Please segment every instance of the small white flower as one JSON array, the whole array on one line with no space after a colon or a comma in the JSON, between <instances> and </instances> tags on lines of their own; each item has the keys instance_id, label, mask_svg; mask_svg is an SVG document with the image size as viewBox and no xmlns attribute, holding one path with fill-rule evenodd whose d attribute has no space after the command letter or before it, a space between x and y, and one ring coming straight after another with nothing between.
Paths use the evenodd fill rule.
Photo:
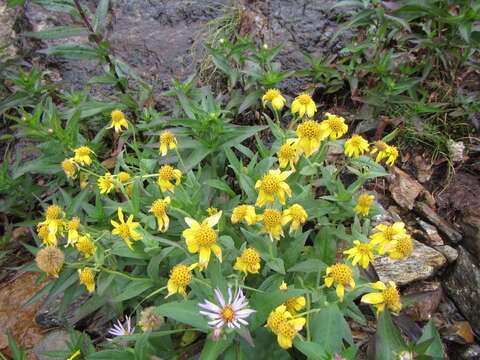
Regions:
<instances>
[{"instance_id":1,"label":"small white flower","mask_svg":"<svg viewBox=\"0 0 480 360\"><path fill-rule=\"evenodd\" d=\"M240 289L233 300L232 290L229 286L228 291L228 301L226 302L224 297L218 288L214 290L216 298L220 306L217 305L205 299L205 303L198 304L199 307L209 311L200 311L201 314L212 320L207 323L211 328L222 328L225 324L230 328L240 328L241 325L248 326L248 323L245 319L256 311L251 309L246 309L248 302L241 289Z\"/></svg>"}]
</instances>

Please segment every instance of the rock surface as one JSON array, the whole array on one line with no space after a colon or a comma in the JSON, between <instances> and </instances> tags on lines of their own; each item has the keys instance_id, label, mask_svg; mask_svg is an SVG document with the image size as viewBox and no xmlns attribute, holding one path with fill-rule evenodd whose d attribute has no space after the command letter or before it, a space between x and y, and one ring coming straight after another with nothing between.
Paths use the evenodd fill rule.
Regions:
<instances>
[{"instance_id":1,"label":"rock surface","mask_svg":"<svg viewBox=\"0 0 480 360\"><path fill-rule=\"evenodd\" d=\"M381 281L385 282L391 280L400 285L405 285L415 281L427 279L434 275L436 271L446 263L445 257L439 252L413 239L414 248L411 255L404 259L392 259L385 255L381 255L375 258L374 267Z\"/></svg>"},{"instance_id":2,"label":"rock surface","mask_svg":"<svg viewBox=\"0 0 480 360\"><path fill-rule=\"evenodd\" d=\"M461 312L470 323L473 329L478 333L480 333L480 308L479 304L480 294L480 268L475 262L473 256L468 253L464 248L459 247L459 255L455 266L452 272L447 278L445 282L445 290L458 307Z\"/></svg>"},{"instance_id":3,"label":"rock surface","mask_svg":"<svg viewBox=\"0 0 480 360\"><path fill-rule=\"evenodd\" d=\"M405 313L417 321L428 321L436 312L443 296L443 291L440 282L431 282L421 281L410 286L401 294L405 296L410 295L421 296L419 300L409 306L405 309Z\"/></svg>"},{"instance_id":4,"label":"rock surface","mask_svg":"<svg viewBox=\"0 0 480 360\"><path fill-rule=\"evenodd\" d=\"M408 174L396 167L392 167L389 188L393 198L401 207L411 210L414 206L416 198L425 191L424 187L416 180Z\"/></svg>"},{"instance_id":5,"label":"rock surface","mask_svg":"<svg viewBox=\"0 0 480 360\"><path fill-rule=\"evenodd\" d=\"M61 302L61 298L60 296L56 298L48 303L43 303L38 310L35 316L35 321L41 326L48 329L49 328L57 327L67 325L67 323L71 323L75 312L88 300L89 296L87 295L78 298L71 302L62 315L59 312Z\"/></svg>"},{"instance_id":6,"label":"rock surface","mask_svg":"<svg viewBox=\"0 0 480 360\"><path fill-rule=\"evenodd\" d=\"M430 206L425 203L419 202L415 202L415 210L422 216L437 227L450 241L454 243L458 243L462 238L462 234L456 230L443 218L436 213Z\"/></svg>"},{"instance_id":7,"label":"rock surface","mask_svg":"<svg viewBox=\"0 0 480 360\"><path fill-rule=\"evenodd\" d=\"M69 350L66 343L70 338L69 333L65 330L61 329L57 329L48 333L39 343L35 345L34 349L35 355L38 360L64 360L64 357L50 357L42 354L43 352L48 351L64 351Z\"/></svg>"}]
</instances>

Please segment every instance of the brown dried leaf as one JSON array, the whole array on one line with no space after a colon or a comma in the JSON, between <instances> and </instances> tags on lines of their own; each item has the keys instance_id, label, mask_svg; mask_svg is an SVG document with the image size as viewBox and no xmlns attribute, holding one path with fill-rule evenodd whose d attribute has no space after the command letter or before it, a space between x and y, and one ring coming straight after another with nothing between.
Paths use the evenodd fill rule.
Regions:
<instances>
[{"instance_id":1,"label":"brown dried leaf","mask_svg":"<svg viewBox=\"0 0 480 360\"><path fill-rule=\"evenodd\" d=\"M468 321L460 321L454 323L453 326L456 332L456 334L463 338L467 343L473 343L474 341L474 336L473 331Z\"/></svg>"}]
</instances>

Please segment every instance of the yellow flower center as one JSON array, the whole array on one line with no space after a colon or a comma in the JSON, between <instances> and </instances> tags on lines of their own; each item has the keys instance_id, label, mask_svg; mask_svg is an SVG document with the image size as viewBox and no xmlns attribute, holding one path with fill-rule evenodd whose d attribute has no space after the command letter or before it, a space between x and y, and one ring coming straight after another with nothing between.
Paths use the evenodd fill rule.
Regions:
<instances>
[{"instance_id":1,"label":"yellow flower center","mask_svg":"<svg viewBox=\"0 0 480 360\"><path fill-rule=\"evenodd\" d=\"M341 117L333 116L326 120L330 129L334 132L343 132L343 128L344 122L342 118Z\"/></svg>"},{"instance_id":2,"label":"yellow flower center","mask_svg":"<svg viewBox=\"0 0 480 360\"><path fill-rule=\"evenodd\" d=\"M297 96L295 100L297 100L300 104L305 106L312 102L313 101L309 95L304 93L303 93L298 96Z\"/></svg>"},{"instance_id":3,"label":"yellow flower center","mask_svg":"<svg viewBox=\"0 0 480 360\"><path fill-rule=\"evenodd\" d=\"M89 253L93 251L94 245L92 241L87 237L80 237L80 239L78 240L76 245L78 250L83 253Z\"/></svg>"},{"instance_id":4,"label":"yellow flower center","mask_svg":"<svg viewBox=\"0 0 480 360\"><path fill-rule=\"evenodd\" d=\"M343 264L336 264L331 267L331 275L336 283L341 284L345 284L349 283L352 279L352 270L347 265Z\"/></svg>"},{"instance_id":5,"label":"yellow flower center","mask_svg":"<svg viewBox=\"0 0 480 360\"><path fill-rule=\"evenodd\" d=\"M123 118L124 120L124 115L122 111L118 110L114 110L113 112L112 110L111 117L113 122L120 122Z\"/></svg>"},{"instance_id":6,"label":"yellow flower center","mask_svg":"<svg viewBox=\"0 0 480 360\"><path fill-rule=\"evenodd\" d=\"M227 305L222 309L221 315L220 315L223 320L227 322L229 322L233 320L235 316L235 313L231 306Z\"/></svg>"},{"instance_id":7,"label":"yellow flower center","mask_svg":"<svg viewBox=\"0 0 480 360\"><path fill-rule=\"evenodd\" d=\"M90 148L89 148L85 146L78 147L75 151L78 156L87 156L89 155L91 151Z\"/></svg>"},{"instance_id":8,"label":"yellow flower center","mask_svg":"<svg viewBox=\"0 0 480 360\"><path fill-rule=\"evenodd\" d=\"M369 255L371 252L370 248L368 244L360 244L356 246L356 251L361 255Z\"/></svg>"},{"instance_id":9,"label":"yellow flower center","mask_svg":"<svg viewBox=\"0 0 480 360\"><path fill-rule=\"evenodd\" d=\"M358 204L362 207L370 207L373 202L374 199L370 196L366 194L363 194L359 196L358 200Z\"/></svg>"},{"instance_id":10,"label":"yellow flower center","mask_svg":"<svg viewBox=\"0 0 480 360\"><path fill-rule=\"evenodd\" d=\"M290 210L290 214L294 222L303 222L305 218L305 214L304 210L301 206L297 205L293 205L289 210Z\"/></svg>"},{"instance_id":11,"label":"yellow flower center","mask_svg":"<svg viewBox=\"0 0 480 360\"><path fill-rule=\"evenodd\" d=\"M62 212L61 208L57 205L52 205L48 207L45 213L45 217L50 220L57 219L59 218Z\"/></svg>"},{"instance_id":12,"label":"yellow flower center","mask_svg":"<svg viewBox=\"0 0 480 360\"><path fill-rule=\"evenodd\" d=\"M159 173L159 177L163 180L167 180L167 181L174 177L174 170L171 166L167 165L161 167Z\"/></svg>"},{"instance_id":13,"label":"yellow flower center","mask_svg":"<svg viewBox=\"0 0 480 360\"><path fill-rule=\"evenodd\" d=\"M388 226L383 232L383 235L387 241L392 241L395 234L392 227Z\"/></svg>"},{"instance_id":14,"label":"yellow flower center","mask_svg":"<svg viewBox=\"0 0 480 360\"><path fill-rule=\"evenodd\" d=\"M281 214L278 210L272 209L266 209L263 214L264 218L263 220L266 226L269 227L273 227L278 225L281 224Z\"/></svg>"},{"instance_id":15,"label":"yellow flower center","mask_svg":"<svg viewBox=\"0 0 480 360\"><path fill-rule=\"evenodd\" d=\"M321 130L318 122L312 120L308 120L298 125L297 130L298 135L302 138L316 138L320 136Z\"/></svg>"},{"instance_id":16,"label":"yellow flower center","mask_svg":"<svg viewBox=\"0 0 480 360\"><path fill-rule=\"evenodd\" d=\"M407 255L411 253L413 249L413 246L412 241L410 236L406 235L398 237L398 238L395 245L395 249L403 254Z\"/></svg>"},{"instance_id":17,"label":"yellow flower center","mask_svg":"<svg viewBox=\"0 0 480 360\"><path fill-rule=\"evenodd\" d=\"M160 199L158 199L152 204L151 211L156 216L160 216L164 214L167 206L167 204L164 200Z\"/></svg>"},{"instance_id":18,"label":"yellow flower center","mask_svg":"<svg viewBox=\"0 0 480 360\"><path fill-rule=\"evenodd\" d=\"M80 271L79 273L80 283L86 284L90 284L94 283L94 278L92 270L89 268L85 268L81 270Z\"/></svg>"},{"instance_id":19,"label":"yellow flower center","mask_svg":"<svg viewBox=\"0 0 480 360\"><path fill-rule=\"evenodd\" d=\"M131 236L131 230L128 224L126 223L121 223L119 227L118 226L119 236L123 238L127 238Z\"/></svg>"},{"instance_id":20,"label":"yellow flower center","mask_svg":"<svg viewBox=\"0 0 480 360\"><path fill-rule=\"evenodd\" d=\"M203 247L209 247L214 244L217 238L217 235L215 231L207 225L201 225L199 229L196 232L195 237L198 244Z\"/></svg>"},{"instance_id":21,"label":"yellow flower center","mask_svg":"<svg viewBox=\"0 0 480 360\"><path fill-rule=\"evenodd\" d=\"M289 299L285 302L286 307L289 309L295 309L295 308L297 305L297 297L293 297Z\"/></svg>"},{"instance_id":22,"label":"yellow flower center","mask_svg":"<svg viewBox=\"0 0 480 360\"><path fill-rule=\"evenodd\" d=\"M160 137L160 142L163 144L169 144L175 141L175 136L170 132L166 131L162 133Z\"/></svg>"},{"instance_id":23,"label":"yellow flower center","mask_svg":"<svg viewBox=\"0 0 480 360\"><path fill-rule=\"evenodd\" d=\"M118 174L118 178L120 182L124 183L130 180L131 180L131 176L127 172L123 172L123 171Z\"/></svg>"},{"instance_id":24,"label":"yellow flower center","mask_svg":"<svg viewBox=\"0 0 480 360\"><path fill-rule=\"evenodd\" d=\"M248 248L244 250L241 256L241 258L242 262L247 264L250 265L254 265L258 263L259 263L260 259L258 252L256 250L249 248Z\"/></svg>"},{"instance_id":25,"label":"yellow flower center","mask_svg":"<svg viewBox=\"0 0 480 360\"><path fill-rule=\"evenodd\" d=\"M176 285L181 287L185 287L190 283L191 279L191 273L187 266L180 264L174 267L171 272L170 278Z\"/></svg>"},{"instance_id":26,"label":"yellow flower center","mask_svg":"<svg viewBox=\"0 0 480 360\"><path fill-rule=\"evenodd\" d=\"M70 173L74 173L75 171L75 166L73 161L69 159L64 159L61 164L62 167L65 172Z\"/></svg>"},{"instance_id":27,"label":"yellow flower center","mask_svg":"<svg viewBox=\"0 0 480 360\"><path fill-rule=\"evenodd\" d=\"M295 328L287 321L282 321L278 326L278 330L277 330L279 335L286 337L290 339L291 339L295 336L297 332Z\"/></svg>"},{"instance_id":28,"label":"yellow flower center","mask_svg":"<svg viewBox=\"0 0 480 360\"><path fill-rule=\"evenodd\" d=\"M272 311L269 315L267 322L267 325L275 332L277 332L277 329L280 323L281 323L285 320L285 316L284 313L281 313L276 311Z\"/></svg>"},{"instance_id":29,"label":"yellow flower center","mask_svg":"<svg viewBox=\"0 0 480 360\"><path fill-rule=\"evenodd\" d=\"M397 289L393 287L389 287L383 291L383 295L384 301L387 306L395 305L399 303L400 301L400 297L399 293Z\"/></svg>"},{"instance_id":30,"label":"yellow flower center","mask_svg":"<svg viewBox=\"0 0 480 360\"><path fill-rule=\"evenodd\" d=\"M72 219L68 222L68 229L71 230L77 230L79 226L80 222L80 219L77 217L76 217Z\"/></svg>"},{"instance_id":31,"label":"yellow flower center","mask_svg":"<svg viewBox=\"0 0 480 360\"><path fill-rule=\"evenodd\" d=\"M386 150L388 146L385 142L381 141L376 141L375 143L375 147L380 151L384 151Z\"/></svg>"},{"instance_id":32,"label":"yellow flower center","mask_svg":"<svg viewBox=\"0 0 480 360\"><path fill-rule=\"evenodd\" d=\"M237 207L233 210L233 212L234 216L238 218L244 218L246 215L247 209L247 205L241 205Z\"/></svg>"},{"instance_id":33,"label":"yellow flower center","mask_svg":"<svg viewBox=\"0 0 480 360\"><path fill-rule=\"evenodd\" d=\"M291 159L295 157L295 148L292 146L288 144L283 144L279 150L278 154L280 158Z\"/></svg>"},{"instance_id":34,"label":"yellow flower center","mask_svg":"<svg viewBox=\"0 0 480 360\"><path fill-rule=\"evenodd\" d=\"M275 194L279 191L280 187L280 180L276 175L272 174L269 174L265 175L261 182L261 184L260 189L269 194Z\"/></svg>"},{"instance_id":35,"label":"yellow flower center","mask_svg":"<svg viewBox=\"0 0 480 360\"><path fill-rule=\"evenodd\" d=\"M355 134L349 139L349 141L350 145L356 147L360 147L362 144L364 139L359 135Z\"/></svg>"},{"instance_id":36,"label":"yellow flower center","mask_svg":"<svg viewBox=\"0 0 480 360\"><path fill-rule=\"evenodd\" d=\"M265 100L267 101L271 101L277 97L280 96L280 92L276 89L270 89L266 92L265 96Z\"/></svg>"}]
</instances>

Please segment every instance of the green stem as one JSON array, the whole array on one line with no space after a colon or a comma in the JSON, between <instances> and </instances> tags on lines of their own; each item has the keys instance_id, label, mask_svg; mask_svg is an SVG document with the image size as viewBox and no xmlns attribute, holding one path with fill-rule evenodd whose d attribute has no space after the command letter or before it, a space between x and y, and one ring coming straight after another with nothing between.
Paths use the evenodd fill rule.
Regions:
<instances>
[{"instance_id":1,"label":"green stem","mask_svg":"<svg viewBox=\"0 0 480 360\"><path fill-rule=\"evenodd\" d=\"M211 289L213 287L210 284L205 281L201 280L200 279L195 277L194 279L193 277L193 281L199 282L201 284L205 286L206 286Z\"/></svg>"},{"instance_id":2,"label":"green stem","mask_svg":"<svg viewBox=\"0 0 480 360\"><path fill-rule=\"evenodd\" d=\"M240 287L245 289L260 293L264 293L265 292L260 290L244 285L240 285Z\"/></svg>"},{"instance_id":3,"label":"green stem","mask_svg":"<svg viewBox=\"0 0 480 360\"><path fill-rule=\"evenodd\" d=\"M178 150L178 148L175 148L175 151L178 157L180 163L183 169L182 169L184 173L186 170L186 168L182 158Z\"/></svg>"}]
</instances>

